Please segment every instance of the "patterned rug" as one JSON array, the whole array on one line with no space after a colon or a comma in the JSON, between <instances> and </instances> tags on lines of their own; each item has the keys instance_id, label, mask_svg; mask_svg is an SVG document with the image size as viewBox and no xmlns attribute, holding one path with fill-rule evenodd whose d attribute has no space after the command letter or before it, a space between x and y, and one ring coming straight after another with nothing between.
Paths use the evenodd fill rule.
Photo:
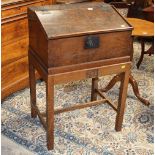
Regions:
<instances>
[{"instance_id":1,"label":"patterned rug","mask_svg":"<svg viewBox=\"0 0 155 155\"><path fill-rule=\"evenodd\" d=\"M153 56L148 56L146 55L138 71L134 63L138 61L140 53L140 44L136 42L134 44L134 59L132 73L138 83L140 92L142 96L148 99L152 104L148 107L144 106L134 95L131 86L128 87L128 93L122 131L118 132L114 131L116 114L111 107L106 104L89 108L61 114L55 116L55 145L53 151L48 151L46 147L46 134L38 118L32 119L30 115L30 95L29 88L27 88L11 95L3 101L1 109L2 123L2 134L8 137L8 138L30 150L35 154L42 155L154 155L153 148L153 129L153 102L154 104L153 95ZM75 103L82 103L90 100L90 94L91 82L90 79L74 82L63 85L55 85L55 108L62 107L67 107ZM42 111L45 109L45 83L37 80L37 103ZM108 92L108 96L114 100L116 100L119 92L119 83ZM99 83L100 87L104 87L113 76L114 75L101 77Z\"/></svg>"}]
</instances>

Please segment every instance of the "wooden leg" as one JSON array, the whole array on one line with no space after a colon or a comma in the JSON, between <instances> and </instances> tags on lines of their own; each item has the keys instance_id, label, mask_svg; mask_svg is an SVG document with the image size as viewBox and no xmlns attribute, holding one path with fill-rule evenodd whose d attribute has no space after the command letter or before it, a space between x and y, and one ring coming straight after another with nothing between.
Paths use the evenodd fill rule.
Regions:
<instances>
[{"instance_id":1,"label":"wooden leg","mask_svg":"<svg viewBox=\"0 0 155 155\"><path fill-rule=\"evenodd\" d=\"M121 80L121 78L120 74L117 75L112 78L112 79L105 88L101 89L101 91L106 92L110 90L117 82Z\"/></svg>"},{"instance_id":2,"label":"wooden leg","mask_svg":"<svg viewBox=\"0 0 155 155\"><path fill-rule=\"evenodd\" d=\"M139 60L137 64L137 65L138 70L143 59L145 51L145 44L143 38L141 41L141 55Z\"/></svg>"},{"instance_id":3,"label":"wooden leg","mask_svg":"<svg viewBox=\"0 0 155 155\"><path fill-rule=\"evenodd\" d=\"M93 101L97 100L97 96L96 89L98 89L98 80L100 79L96 78L92 78L92 83L91 96L91 101Z\"/></svg>"},{"instance_id":4,"label":"wooden leg","mask_svg":"<svg viewBox=\"0 0 155 155\"><path fill-rule=\"evenodd\" d=\"M138 85L136 81L131 74L129 78L129 83L130 83L133 89L135 96L143 103L148 106L150 105L150 102L147 100L141 97L139 93Z\"/></svg>"},{"instance_id":5,"label":"wooden leg","mask_svg":"<svg viewBox=\"0 0 155 155\"><path fill-rule=\"evenodd\" d=\"M152 46L148 49L147 53L149 54L150 57L153 53L154 55L154 43L152 43Z\"/></svg>"},{"instance_id":6,"label":"wooden leg","mask_svg":"<svg viewBox=\"0 0 155 155\"><path fill-rule=\"evenodd\" d=\"M126 73L122 73L121 76L121 82L119 95L118 104L117 111L116 122L115 127L116 131L120 131L122 127L123 117L124 116L125 104L127 95L127 91L129 79L129 71L126 71Z\"/></svg>"},{"instance_id":7,"label":"wooden leg","mask_svg":"<svg viewBox=\"0 0 155 155\"><path fill-rule=\"evenodd\" d=\"M29 76L30 90L30 95L31 109L31 117L34 118L37 116L37 112L35 110L33 105L36 105L36 82L35 73L35 69L33 65L31 63L29 58Z\"/></svg>"},{"instance_id":8,"label":"wooden leg","mask_svg":"<svg viewBox=\"0 0 155 155\"><path fill-rule=\"evenodd\" d=\"M142 97L140 95L137 82L136 81L130 73L129 79L129 83L131 84L133 91L135 95L141 102L147 106L151 105L150 104L150 102ZM108 84L105 88L101 89L102 92L106 92L110 90L115 84L121 80L121 75L119 74L113 77L113 78Z\"/></svg>"},{"instance_id":9,"label":"wooden leg","mask_svg":"<svg viewBox=\"0 0 155 155\"><path fill-rule=\"evenodd\" d=\"M52 150L54 147L54 87L53 78L48 77L47 81L46 82L46 115L47 131L47 146L48 150Z\"/></svg>"}]
</instances>

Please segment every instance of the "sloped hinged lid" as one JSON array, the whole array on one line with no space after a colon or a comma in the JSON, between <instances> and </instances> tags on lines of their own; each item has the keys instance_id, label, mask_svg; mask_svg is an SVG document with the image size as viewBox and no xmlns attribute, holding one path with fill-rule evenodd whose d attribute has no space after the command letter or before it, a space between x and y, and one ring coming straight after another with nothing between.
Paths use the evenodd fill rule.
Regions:
<instances>
[{"instance_id":1,"label":"sloped hinged lid","mask_svg":"<svg viewBox=\"0 0 155 155\"><path fill-rule=\"evenodd\" d=\"M130 30L132 29L131 25L128 24L125 19L123 19L115 9L111 6L102 2L89 2L91 3L87 3L71 4L65 5L59 4L61 5L55 5L36 7L31 7L30 9L35 12L46 34L48 39L53 39L66 37L75 36L98 33L102 33L114 31L121 31Z\"/></svg>"}]
</instances>

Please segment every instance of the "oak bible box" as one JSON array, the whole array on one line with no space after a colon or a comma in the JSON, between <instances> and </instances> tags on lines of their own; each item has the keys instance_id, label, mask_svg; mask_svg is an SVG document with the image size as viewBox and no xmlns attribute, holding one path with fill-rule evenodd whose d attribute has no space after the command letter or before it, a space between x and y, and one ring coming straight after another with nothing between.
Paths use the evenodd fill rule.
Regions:
<instances>
[{"instance_id":1,"label":"oak bible box","mask_svg":"<svg viewBox=\"0 0 155 155\"><path fill-rule=\"evenodd\" d=\"M54 114L70 111L77 109L81 109L85 107L94 106L106 102L117 112L115 128L119 132L121 129L125 105L125 101L127 93L127 89L131 65L131 61L133 52L132 47L132 36L131 38L132 28L120 14L111 6L100 2L93 2L89 3L84 3L64 5L55 5L39 7L30 7L28 11L29 27L29 75L30 81L31 103L31 113L32 117L36 117L38 115L43 125L47 132L47 145L48 149L53 149L54 145ZM74 105L70 107L61 109L54 109L54 84L63 83L75 80L79 80L92 77L91 102ZM118 106L114 105L110 100L106 98L98 88L97 84L98 82L98 77L109 74L116 74L121 72L121 81L120 92L118 102ZM46 112L42 113L40 111L36 104L35 68L39 72L41 76L46 83ZM97 95L101 96L103 100L97 100Z\"/></svg>"}]
</instances>

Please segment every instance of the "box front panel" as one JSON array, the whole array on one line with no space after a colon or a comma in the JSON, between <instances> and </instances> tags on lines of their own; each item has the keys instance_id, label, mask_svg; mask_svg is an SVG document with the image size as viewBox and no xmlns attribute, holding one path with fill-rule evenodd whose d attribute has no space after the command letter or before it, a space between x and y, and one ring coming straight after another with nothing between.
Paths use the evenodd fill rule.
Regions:
<instances>
[{"instance_id":1,"label":"box front panel","mask_svg":"<svg viewBox=\"0 0 155 155\"><path fill-rule=\"evenodd\" d=\"M123 32L116 32L101 34L83 36L53 40L50 40L49 44L48 59L48 63L49 67L56 67L72 65L77 64L84 63L101 60L106 60L108 59L122 57L127 56L131 56L132 54L132 42L131 31L125 31Z\"/></svg>"}]
</instances>

